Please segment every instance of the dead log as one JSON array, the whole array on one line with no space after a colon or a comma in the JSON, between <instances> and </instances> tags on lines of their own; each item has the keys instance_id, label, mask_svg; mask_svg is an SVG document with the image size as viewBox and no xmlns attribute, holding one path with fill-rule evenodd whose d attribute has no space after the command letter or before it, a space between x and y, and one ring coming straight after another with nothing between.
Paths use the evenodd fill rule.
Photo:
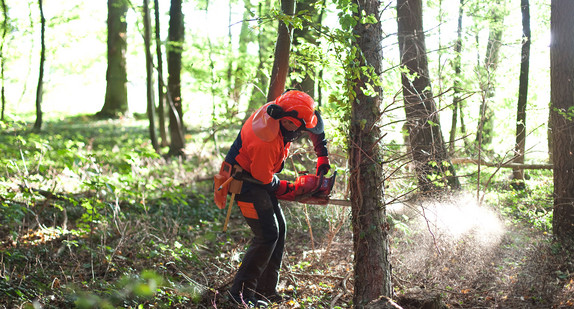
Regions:
<instances>
[{"instance_id":1,"label":"dead log","mask_svg":"<svg viewBox=\"0 0 574 309\"><path fill-rule=\"evenodd\" d=\"M468 158L455 158L451 159L451 164L470 164L481 165L489 167L497 167L517 169L553 169L553 164L532 164L510 163L495 163L486 161L482 159L480 161L476 159Z\"/></svg>"}]
</instances>

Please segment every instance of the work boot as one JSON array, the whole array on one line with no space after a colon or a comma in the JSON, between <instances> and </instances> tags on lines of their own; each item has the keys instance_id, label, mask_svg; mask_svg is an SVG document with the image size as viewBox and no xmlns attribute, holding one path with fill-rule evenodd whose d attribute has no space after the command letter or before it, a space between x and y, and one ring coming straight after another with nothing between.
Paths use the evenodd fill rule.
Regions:
<instances>
[{"instance_id":1,"label":"work boot","mask_svg":"<svg viewBox=\"0 0 574 309\"><path fill-rule=\"evenodd\" d=\"M228 292L229 297L230 301L239 306L239 308L266 308L268 307L268 303L262 300L258 300L257 298L250 296L237 295L230 292Z\"/></svg>"},{"instance_id":2,"label":"work boot","mask_svg":"<svg viewBox=\"0 0 574 309\"><path fill-rule=\"evenodd\" d=\"M272 303L279 304L284 302L288 300L287 297L286 297L279 293L275 291L276 292L268 293L264 293L258 294L258 298L267 302Z\"/></svg>"}]
</instances>

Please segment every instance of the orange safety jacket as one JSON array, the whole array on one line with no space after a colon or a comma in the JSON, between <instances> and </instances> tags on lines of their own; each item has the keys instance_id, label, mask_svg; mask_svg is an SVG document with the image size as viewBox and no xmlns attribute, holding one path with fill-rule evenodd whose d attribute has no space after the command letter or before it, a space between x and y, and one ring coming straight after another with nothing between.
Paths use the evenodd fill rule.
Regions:
<instances>
[{"instance_id":1,"label":"orange safety jacket","mask_svg":"<svg viewBox=\"0 0 574 309\"><path fill-rule=\"evenodd\" d=\"M288 154L291 142L284 142L283 137L278 127L269 129L274 133L266 135L268 138L263 139L261 133L254 131L253 121L256 115L262 115L265 111L268 105L266 104L250 116L250 117L244 124L236 139L232 145L225 159L228 162L233 165L238 164L255 179L261 181L268 191L276 191L279 185L279 180L274 174L281 171ZM323 132L321 135L311 136L317 155L327 155L326 143Z\"/></svg>"}]
</instances>

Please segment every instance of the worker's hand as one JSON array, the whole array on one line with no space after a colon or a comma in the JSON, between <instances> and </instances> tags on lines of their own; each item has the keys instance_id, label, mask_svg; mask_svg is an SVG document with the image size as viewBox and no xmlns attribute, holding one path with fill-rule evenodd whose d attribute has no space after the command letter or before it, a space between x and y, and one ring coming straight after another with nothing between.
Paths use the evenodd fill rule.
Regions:
<instances>
[{"instance_id":1,"label":"worker's hand","mask_svg":"<svg viewBox=\"0 0 574 309\"><path fill-rule=\"evenodd\" d=\"M285 180L281 180L280 183L279 187L277 191L275 191L275 194L278 199L283 200L293 201L295 198L295 185L290 182Z\"/></svg>"},{"instance_id":2,"label":"worker's hand","mask_svg":"<svg viewBox=\"0 0 574 309\"><path fill-rule=\"evenodd\" d=\"M331 167L329 163L329 159L328 156L322 156L317 158L316 171L316 175L324 175L328 173Z\"/></svg>"}]
</instances>

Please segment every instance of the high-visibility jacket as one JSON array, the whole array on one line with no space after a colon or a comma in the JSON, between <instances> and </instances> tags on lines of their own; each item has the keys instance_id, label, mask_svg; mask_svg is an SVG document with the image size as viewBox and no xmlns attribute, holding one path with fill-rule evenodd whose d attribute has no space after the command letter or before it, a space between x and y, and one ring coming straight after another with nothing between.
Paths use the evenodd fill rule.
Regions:
<instances>
[{"instance_id":1,"label":"high-visibility jacket","mask_svg":"<svg viewBox=\"0 0 574 309\"><path fill-rule=\"evenodd\" d=\"M262 135L254 131L253 126L254 117L264 111L268 105L266 104L250 116L250 117L244 124L228 153L225 160L233 165L238 164L254 178L262 182L267 190L272 191L277 190L279 183L279 179L274 175L282 170L284 162L287 157L291 143L284 141L281 131L277 129L269 138L264 139L260 137ZM318 134L313 134L308 132L313 144L317 156L324 156L328 155L324 133Z\"/></svg>"}]
</instances>

